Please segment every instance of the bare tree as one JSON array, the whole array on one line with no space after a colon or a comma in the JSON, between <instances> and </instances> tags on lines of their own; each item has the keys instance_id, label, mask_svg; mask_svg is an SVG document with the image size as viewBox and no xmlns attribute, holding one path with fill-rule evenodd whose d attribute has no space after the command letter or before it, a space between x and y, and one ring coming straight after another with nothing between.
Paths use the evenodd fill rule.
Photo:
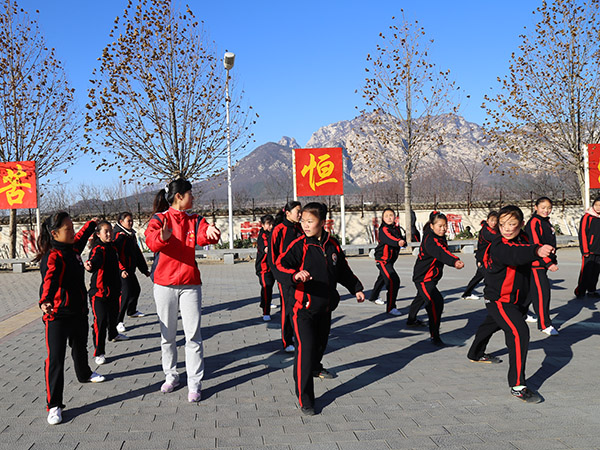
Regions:
<instances>
[{"instance_id":1,"label":"bare tree","mask_svg":"<svg viewBox=\"0 0 600 450\"><path fill-rule=\"evenodd\" d=\"M451 94L456 89L449 79L449 71L439 71L431 61L424 29L416 22L407 21L402 14L396 24L389 26L389 34L380 33L383 42L379 44L375 55L368 55L367 77L362 92L367 108L362 111L363 125L356 130L357 138L354 142L352 156L357 163L379 172L384 177L396 177L400 172L404 185L404 195L405 211L411 211L413 178L423 157L428 153L436 150L442 144L443 132L441 124L445 120L443 114L457 110ZM410 214L405 214L405 229L411 230Z\"/></svg>"},{"instance_id":2,"label":"bare tree","mask_svg":"<svg viewBox=\"0 0 600 450\"><path fill-rule=\"evenodd\" d=\"M66 184L62 183L55 184L47 185L40 197L41 207L44 211L49 212L67 210L73 202L73 196Z\"/></svg>"},{"instance_id":3,"label":"bare tree","mask_svg":"<svg viewBox=\"0 0 600 450\"><path fill-rule=\"evenodd\" d=\"M129 0L122 17L116 19L110 37L114 39L103 51L99 71L94 71L86 118L86 135L110 151L109 157L103 149L88 147L100 169L115 167L125 176L164 180L180 177L195 180L206 178L222 167L226 149L225 96L226 74L213 42L209 41L203 26L188 7L185 12L175 11L171 0ZM231 137L234 151L247 143L249 118L249 112L241 105L241 94L232 88L230 108L231 112Z\"/></svg>"},{"instance_id":4,"label":"bare tree","mask_svg":"<svg viewBox=\"0 0 600 450\"><path fill-rule=\"evenodd\" d=\"M511 58L509 74L500 80L500 92L494 96L488 96L483 106L489 116L485 124L491 138L497 143L500 154L496 154L496 161L506 161L507 155L514 159L515 165L524 167L526 171L541 170L552 172L565 169L578 179L582 200L585 196L583 153L585 144L598 142L600 134L600 37L598 23L600 19L598 0L552 0L543 2L534 13L538 20L536 26L521 36L522 42Z\"/></svg>"},{"instance_id":5,"label":"bare tree","mask_svg":"<svg viewBox=\"0 0 600 450\"><path fill-rule=\"evenodd\" d=\"M73 97L74 90L68 85L62 65L55 57L54 49L47 48L35 21L13 0L3 0L0 12L0 161L5 162L30 160L36 162L37 178L42 179L53 173L70 165L79 148L75 138L78 128ZM14 258L16 254L16 209L10 210L10 256Z\"/></svg>"}]
</instances>

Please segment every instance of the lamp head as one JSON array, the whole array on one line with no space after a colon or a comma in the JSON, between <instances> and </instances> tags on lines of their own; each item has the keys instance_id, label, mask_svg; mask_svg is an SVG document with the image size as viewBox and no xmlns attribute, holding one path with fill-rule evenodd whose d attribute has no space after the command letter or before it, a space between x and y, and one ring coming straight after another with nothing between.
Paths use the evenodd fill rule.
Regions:
<instances>
[{"instance_id":1,"label":"lamp head","mask_svg":"<svg viewBox=\"0 0 600 450\"><path fill-rule=\"evenodd\" d=\"M229 70L233 68L235 59L235 54L231 52L226 52L224 56L223 62L225 70Z\"/></svg>"}]
</instances>

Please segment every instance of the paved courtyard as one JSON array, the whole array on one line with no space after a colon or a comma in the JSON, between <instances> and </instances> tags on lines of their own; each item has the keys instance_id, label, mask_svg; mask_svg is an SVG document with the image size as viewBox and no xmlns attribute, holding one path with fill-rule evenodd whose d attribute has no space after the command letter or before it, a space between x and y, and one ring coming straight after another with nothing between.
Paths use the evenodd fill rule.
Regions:
<instances>
[{"instance_id":1,"label":"paved courtyard","mask_svg":"<svg viewBox=\"0 0 600 450\"><path fill-rule=\"evenodd\" d=\"M97 370L108 377L102 384L79 384L74 377L72 362L67 356L64 423L52 427L46 422L43 362L45 355L43 329L39 311L30 309L37 303L40 275L36 270L22 274L0 272L0 448L12 449L216 449L408 449L600 449L600 395L598 384L600 369L600 315L596 299L575 300L572 293L579 269L579 252L575 249L559 250L560 271L550 275L553 280L552 317L561 334L551 338L531 327L531 341L527 367L529 386L539 391L546 400L540 404L526 404L510 396L506 381L508 364L502 333L494 335L488 349L505 361L500 365L473 364L465 356L484 311L483 301L460 300L462 289L474 272L474 256L461 255L467 266L461 271L448 268L440 286L446 300L441 338L452 346L438 348L429 343L427 332L406 328L406 311L416 290L410 281L414 256L402 255L396 265L402 281L398 307L404 314L400 319L386 315L383 306L360 304L342 288L343 299L335 313L324 365L339 376L332 380L315 380L318 416L302 417L295 399L292 376L293 357L280 351L279 309L275 309L272 323L263 323L258 305L258 286L252 261L232 265L202 264L200 268L204 282L203 335L205 346L206 372L200 404L188 404L186 386L166 395L158 392L164 377L161 373L158 324L149 279L142 280L140 309L150 314L146 318L126 320L130 341L107 344L108 363ZM349 263L369 292L377 275L373 260L356 256ZM180 371L184 373L183 350L180 346Z\"/></svg>"}]
</instances>

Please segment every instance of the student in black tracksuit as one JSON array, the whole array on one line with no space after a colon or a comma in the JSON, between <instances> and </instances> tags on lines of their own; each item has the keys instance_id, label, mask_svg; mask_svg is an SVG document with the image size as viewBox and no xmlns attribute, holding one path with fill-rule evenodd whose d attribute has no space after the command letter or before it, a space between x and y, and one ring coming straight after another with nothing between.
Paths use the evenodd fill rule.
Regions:
<instances>
[{"instance_id":1,"label":"student in black tracksuit","mask_svg":"<svg viewBox=\"0 0 600 450\"><path fill-rule=\"evenodd\" d=\"M386 309L387 313L397 316L401 314L396 307L396 301L398 292L400 285L400 279L393 266L397 259L399 254L400 248L406 245L405 238L400 229L395 222L396 217L394 211L390 208L385 208L382 214L382 225L379 231L379 242L375 250L375 259L379 274L370 296L370 301L375 302L379 299L380 292L384 286L387 290Z\"/></svg>"},{"instance_id":2,"label":"student in black tracksuit","mask_svg":"<svg viewBox=\"0 0 600 450\"><path fill-rule=\"evenodd\" d=\"M478 244L475 254L477 269L475 274L468 284L462 296L463 299L474 300L479 300L478 296L472 294L473 289L484 279L483 255L494 238L498 236L497 224L498 220L498 215L497 211L490 211L487 217L487 221L481 221L481 229L478 238Z\"/></svg>"},{"instance_id":3,"label":"student in black tracksuit","mask_svg":"<svg viewBox=\"0 0 600 450\"><path fill-rule=\"evenodd\" d=\"M510 205L499 210L499 231L501 236L492 241L484 258L484 262L486 269L484 295L488 316L485 321L488 329L480 327L477 334L490 335L502 328L509 353L509 364L508 381L512 395L526 402L535 403L541 401L541 396L526 387L525 366L529 342L529 329L524 318L527 308L527 295L529 287L531 271L531 263L539 258L546 258L555 251L550 245L529 244L525 233L520 230L523 226L523 213L518 207Z\"/></svg>"},{"instance_id":4,"label":"student in black tracksuit","mask_svg":"<svg viewBox=\"0 0 600 450\"><path fill-rule=\"evenodd\" d=\"M271 307L273 287L275 280L268 263L268 258L271 234L273 228L274 222L273 216L269 214L261 217L261 224L262 228L259 232L257 239L257 253L255 265L256 273L258 277L261 288L260 297L260 306L262 310L264 321L270 321Z\"/></svg>"},{"instance_id":5,"label":"student in black tracksuit","mask_svg":"<svg viewBox=\"0 0 600 450\"><path fill-rule=\"evenodd\" d=\"M556 254L554 253L545 258L539 258L532 263L532 272L530 281L529 300L533 305L538 321L538 328L548 335L558 335L558 331L553 326L549 315L550 299L550 284L547 273L548 270L554 272L558 270ZM530 243L535 244L547 244L556 249L556 238L553 226L549 220L549 216L552 210L552 201L547 197L540 197L535 204L535 212L527 223L524 230L528 237Z\"/></svg>"},{"instance_id":6,"label":"student in black tracksuit","mask_svg":"<svg viewBox=\"0 0 600 450\"><path fill-rule=\"evenodd\" d=\"M290 315L293 304L293 292L289 287L283 286L283 280L286 279L285 275L280 273L275 264L277 259L297 237L302 235L302 231L299 223L301 212L301 206L300 202L294 201L290 201L284 207L282 211L278 212L275 221L275 226L271 235L270 254L268 257L269 266L274 276L277 281L281 299L281 317L282 339L283 347L286 352L294 352L293 337L293 328Z\"/></svg>"},{"instance_id":7,"label":"student in black tracksuit","mask_svg":"<svg viewBox=\"0 0 600 450\"><path fill-rule=\"evenodd\" d=\"M136 275L136 268L148 278L150 274L146 260L138 244L135 230L133 228L133 216L131 212L126 211L121 213L118 218L118 222L113 231L113 240L118 251L120 263L124 266L127 276L121 279L121 293L119 303L119 311L117 328L120 333L125 332L124 318L126 313L129 317L143 317L146 315L137 309L138 300L141 292L141 288Z\"/></svg>"},{"instance_id":8,"label":"student in black tracksuit","mask_svg":"<svg viewBox=\"0 0 600 450\"><path fill-rule=\"evenodd\" d=\"M96 225L94 221L87 222L77 234L74 233L72 221L67 212L59 212L44 220L38 242L39 253L35 259L40 262L40 270L42 278L39 305L43 313L43 321L45 325L45 343L48 354L44 370L47 395L48 423L55 425L62 421L64 378L64 364L67 342L70 347L77 379L81 382L104 382L104 377L92 371L88 363L87 343L88 331L88 310L83 266L80 255L93 232Z\"/></svg>"},{"instance_id":9,"label":"student in black tracksuit","mask_svg":"<svg viewBox=\"0 0 600 450\"><path fill-rule=\"evenodd\" d=\"M120 263L116 247L112 240L112 225L106 221L100 221L97 226L96 231L88 261L84 265L85 269L92 273L90 288L88 292L93 316L92 333L93 342L95 349L94 355L96 363L100 365L105 363L105 345L107 334L110 341L119 341L128 339L125 335L119 334L117 330L119 307L119 297L121 293L121 278L128 275L125 269Z\"/></svg>"},{"instance_id":10,"label":"student in black tracksuit","mask_svg":"<svg viewBox=\"0 0 600 450\"><path fill-rule=\"evenodd\" d=\"M420 245L419 254L414 266L413 275L413 281L417 289L417 294L410 307L407 326L423 326L422 322L417 319L417 314L421 306L425 305L429 320L429 326L432 342L439 347L444 345L439 332L442 312L444 304L442 295L437 288L437 284L442 277L444 264L460 269L464 268L464 263L449 251L445 235L447 231L447 216L437 211L430 213L429 221L424 227L422 240Z\"/></svg>"},{"instance_id":11,"label":"student in black tracksuit","mask_svg":"<svg viewBox=\"0 0 600 450\"><path fill-rule=\"evenodd\" d=\"M313 377L333 378L332 374L324 368L321 362L326 347L331 324L331 313L338 305L340 298L336 288L338 282L347 288L360 302L364 301L363 286L351 270L339 243L324 230L327 212L327 207L321 203L309 203L302 210L302 227L305 234L293 241L286 251L279 256L276 262L279 272L284 275L282 282L291 289L293 296L292 320L297 344L294 362L294 377L296 394L303 413L309 415L315 415L314 405L315 399Z\"/></svg>"},{"instance_id":12,"label":"student in black tracksuit","mask_svg":"<svg viewBox=\"0 0 600 450\"><path fill-rule=\"evenodd\" d=\"M581 220L578 234L580 250L582 255L582 263L577 286L574 293L579 298L585 297L586 292L592 296L600 297L600 293L596 292L597 283L600 273L600 197L596 197L592 205L585 213Z\"/></svg>"}]
</instances>

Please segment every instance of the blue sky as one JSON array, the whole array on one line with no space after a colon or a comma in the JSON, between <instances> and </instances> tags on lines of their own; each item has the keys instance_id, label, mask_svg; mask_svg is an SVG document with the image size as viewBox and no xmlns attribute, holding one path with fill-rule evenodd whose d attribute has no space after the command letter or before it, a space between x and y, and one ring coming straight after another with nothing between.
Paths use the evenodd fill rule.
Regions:
<instances>
[{"instance_id":1,"label":"blue sky","mask_svg":"<svg viewBox=\"0 0 600 450\"><path fill-rule=\"evenodd\" d=\"M452 77L470 98L464 98L460 113L469 121L483 123L484 115L480 107L484 95L497 85L496 78L506 73L511 53L516 50L524 26L530 28L535 24L532 12L541 2L531 0L494 2L469 0L454 2L433 0L423 1L311 1L296 2L276 1L215 1L191 0L187 2L199 20L203 20L220 53L228 50L236 53L236 64L232 74L245 91L248 102L261 117L253 130L256 142L250 149L269 141L278 141L283 134L295 138L303 146L318 128L342 120L351 120L362 103L360 95L354 92L363 86L367 54L374 51L381 32L385 32L402 7L407 18L418 20L434 43L431 48L431 58L441 69L450 69ZM127 0L19 0L18 5L30 12L39 11L36 18L49 46L54 47L58 57L63 63L82 109L85 102L89 79L103 48L109 41L108 36L116 16L121 16ZM94 169L85 156L64 178L64 182L79 183L89 178ZM101 184L113 184L118 174L102 175Z\"/></svg>"}]
</instances>

